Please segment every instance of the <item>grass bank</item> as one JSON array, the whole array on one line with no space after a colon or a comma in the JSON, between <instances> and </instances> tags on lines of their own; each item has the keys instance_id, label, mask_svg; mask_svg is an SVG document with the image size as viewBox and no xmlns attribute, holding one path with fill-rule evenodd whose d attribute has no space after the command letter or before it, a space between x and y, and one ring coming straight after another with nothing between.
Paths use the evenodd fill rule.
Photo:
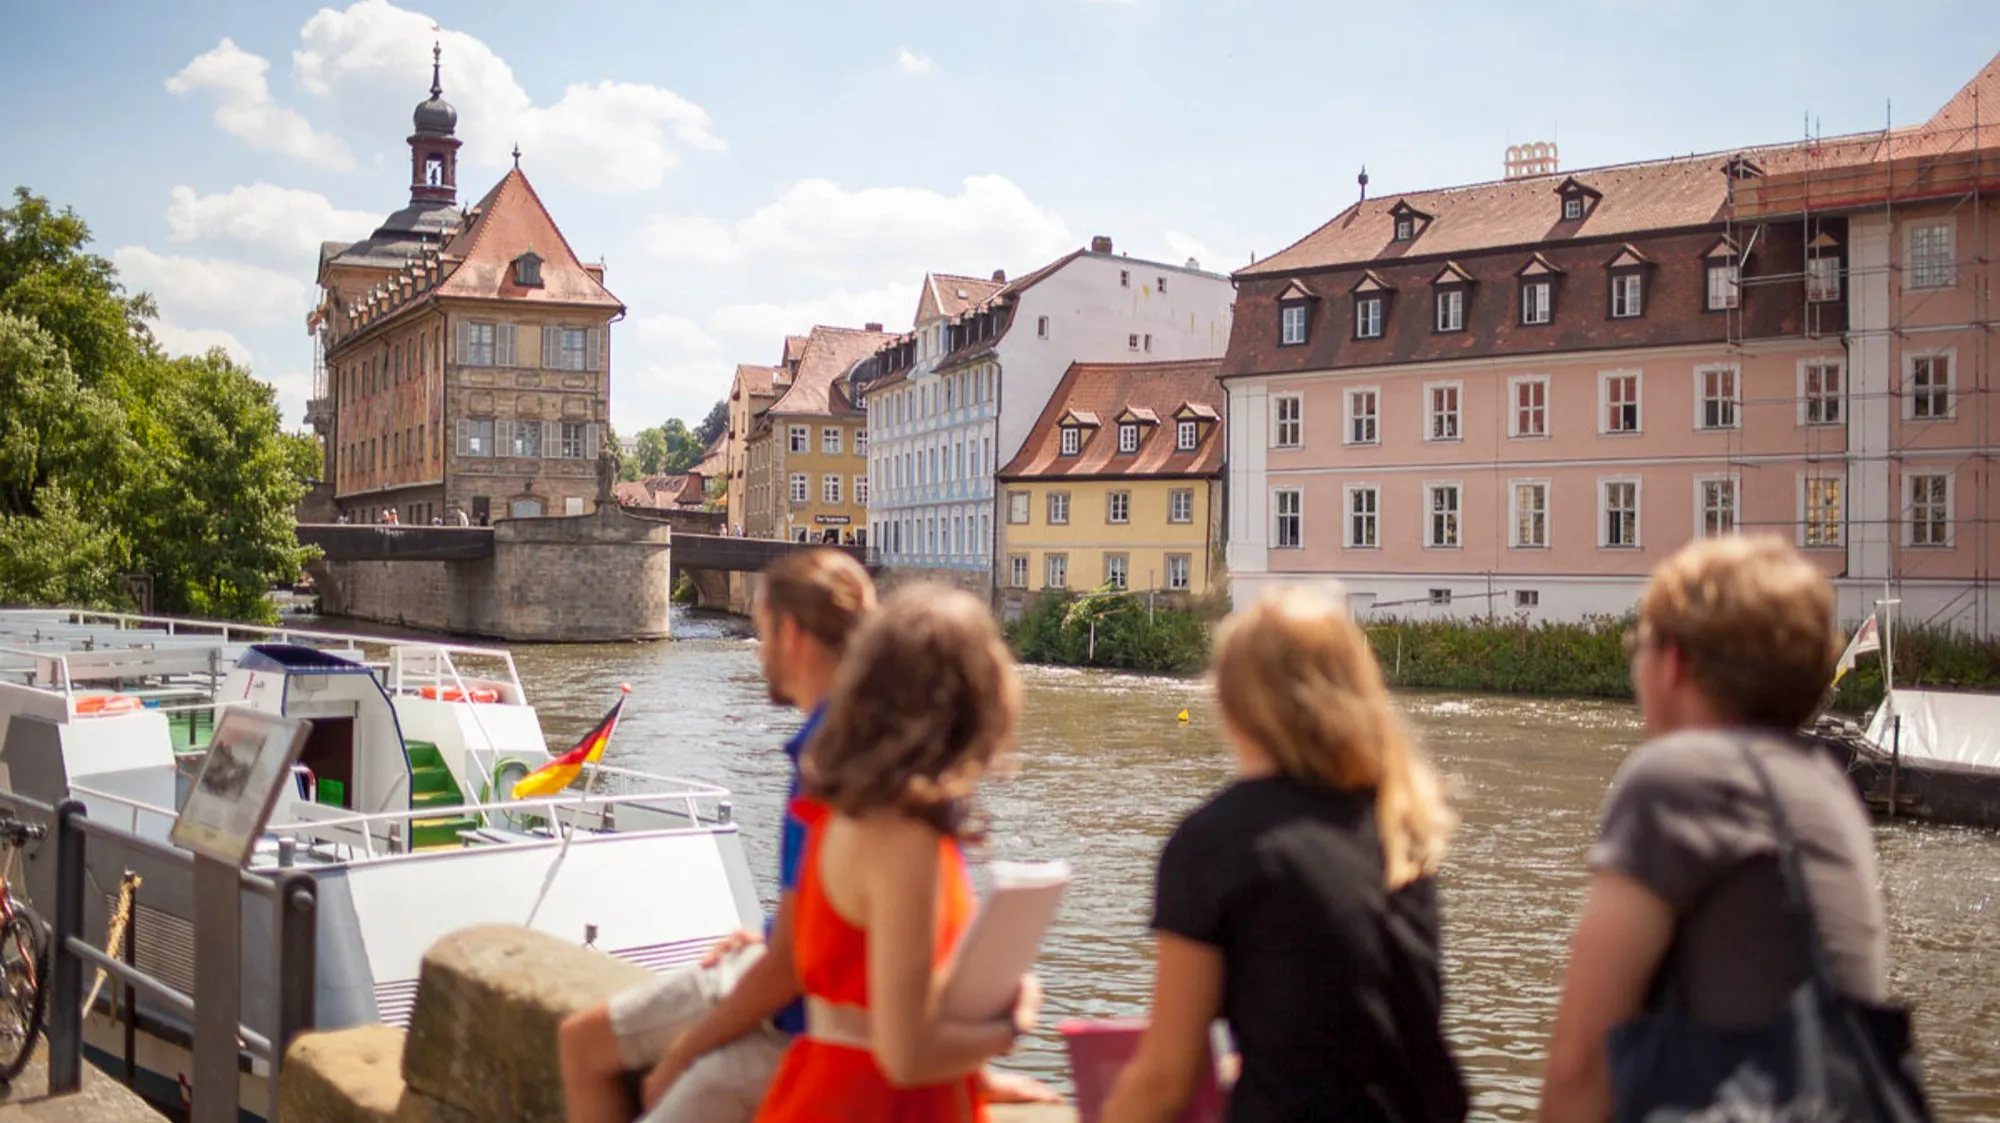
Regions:
<instances>
[{"instance_id":1,"label":"grass bank","mask_svg":"<svg viewBox=\"0 0 2000 1123\"><path fill-rule=\"evenodd\" d=\"M1211 611L1149 605L1146 596L1102 589L1082 595L1052 591L1033 602L1006 630L1009 644L1023 662L1188 675L1204 670L1209 658Z\"/></svg>"}]
</instances>

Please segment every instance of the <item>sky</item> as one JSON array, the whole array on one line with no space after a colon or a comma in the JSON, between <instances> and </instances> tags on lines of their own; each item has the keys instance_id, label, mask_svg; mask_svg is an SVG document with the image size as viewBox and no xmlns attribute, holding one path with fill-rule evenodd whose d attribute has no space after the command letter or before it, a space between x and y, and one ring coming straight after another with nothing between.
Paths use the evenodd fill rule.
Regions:
<instances>
[{"instance_id":1,"label":"sky","mask_svg":"<svg viewBox=\"0 0 2000 1123\"><path fill-rule=\"evenodd\" d=\"M824 324L909 328L925 271L1020 275L1102 234L1131 256L1228 272L1294 242L1353 202L1364 163L1374 196L1499 178L1508 144L1555 140L1564 170L1922 122L2000 49L1991 1L1558 0L1522 5L1481 0L1024 0L986 4L638 0L298 3L277 0L14 2L0 47L0 191L20 185L78 211L128 285L158 299L157 338L175 353L221 346L277 388L287 426L301 425L313 354L307 330L319 242L360 238L407 201L410 110L428 95L432 41L442 42L445 97L458 109L460 203L474 202L505 173L511 148L581 259L606 263L608 285L629 310L612 332L612 420L623 434L677 416L698 423L742 362L776 363L784 335Z\"/></svg>"}]
</instances>

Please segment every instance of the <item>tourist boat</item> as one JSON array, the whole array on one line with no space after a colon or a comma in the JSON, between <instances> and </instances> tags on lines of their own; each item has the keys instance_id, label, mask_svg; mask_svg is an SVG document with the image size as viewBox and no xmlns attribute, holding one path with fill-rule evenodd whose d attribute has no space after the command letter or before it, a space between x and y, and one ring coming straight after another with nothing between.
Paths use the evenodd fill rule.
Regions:
<instances>
[{"instance_id":1,"label":"tourist boat","mask_svg":"<svg viewBox=\"0 0 2000 1123\"><path fill-rule=\"evenodd\" d=\"M1844 763L1856 789L1872 810L1883 816L2000 829L2000 695L1980 692L1899 688L1893 684L1891 624L1883 623L1880 637L1873 635L1874 616L1860 628L1843 657L1835 681L1862 651L1881 651L1884 660L1885 696L1865 724L1821 715L1803 731L1808 739L1826 748ZM1897 603L1884 600L1877 610Z\"/></svg>"},{"instance_id":2,"label":"tourist boat","mask_svg":"<svg viewBox=\"0 0 2000 1123\"><path fill-rule=\"evenodd\" d=\"M760 907L724 789L600 764L585 769L585 783L546 798L512 799L514 783L553 758L507 650L63 610L0 610L0 808L33 820L64 798L80 800L89 816L146 840L121 848L100 837L90 842L85 937L103 946L126 872L142 875L132 912L137 966L185 995L193 992L193 885L188 864L161 852L217 720L235 706L312 722L298 761L249 864L252 871L303 870L317 887L316 1026L407 1025L423 952L446 933L485 922L526 925L657 970L696 959L718 936L760 923ZM142 997L134 1009L137 1080L149 1099L177 1103L191 1078L189 1024ZM269 1037L272 953L268 902L244 897L242 1022ZM90 1058L115 1073L124 1069L126 1032L110 984L85 1021ZM55 885L55 846L25 855L26 899L51 916ZM245 1054L240 1092L244 1112L262 1118L269 1110L268 1065Z\"/></svg>"}]
</instances>

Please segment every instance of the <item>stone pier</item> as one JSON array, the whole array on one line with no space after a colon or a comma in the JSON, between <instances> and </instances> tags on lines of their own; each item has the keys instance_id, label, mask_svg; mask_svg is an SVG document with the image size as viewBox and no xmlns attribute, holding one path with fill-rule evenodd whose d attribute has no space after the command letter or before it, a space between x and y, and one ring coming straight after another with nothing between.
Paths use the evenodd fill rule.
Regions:
<instances>
[{"instance_id":1,"label":"stone pier","mask_svg":"<svg viewBox=\"0 0 2000 1123\"><path fill-rule=\"evenodd\" d=\"M563 1018L647 977L644 969L522 927L487 926L463 930L442 940L424 957L409 1032L379 1025L302 1035L288 1050L282 1072L280 1123L562 1123L561 1082L557 1056L557 1028ZM1075 1123L1075 1113L1068 1108L994 1108L993 1123Z\"/></svg>"}]
</instances>

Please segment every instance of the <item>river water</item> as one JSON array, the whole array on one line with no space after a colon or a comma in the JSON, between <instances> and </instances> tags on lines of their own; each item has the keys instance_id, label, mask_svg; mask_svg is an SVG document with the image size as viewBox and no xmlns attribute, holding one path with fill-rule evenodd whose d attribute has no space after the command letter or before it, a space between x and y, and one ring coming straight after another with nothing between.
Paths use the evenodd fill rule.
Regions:
<instances>
[{"instance_id":1,"label":"river water","mask_svg":"<svg viewBox=\"0 0 2000 1123\"><path fill-rule=\"evenodd\" d=\"M1608 781L1640 733L1632 708L1619 704L1412 693L1401 704L1452 786L1463 823L1442 875L1449 1030L1476 1097L1476 1118L1532 1119L1542 1051L1561 980L1567 938L1584 886L1584 863ZM1157 850L1180 817L1229 778L1215 707L1197 682L1065 669L1029 668L1020 771L987 789L997 857L1067 859L1074 879L1039 968L1046 986L1045 1027L1065 1017L1143 1013L1150 986L1150 942L1144 929ZM621 681L634 687L607 761L726 785L732 790L753 869L770 893L785 775L778 745L797 724L796 714L769 705L753 647L738 621L689 616L675 621L681 639L666 644L528 647L515 650L518 668L553 745L568 744L602 716ZM1968 1120L2000 1117L2000 835L1887 823L1876 834L1892 932L1893 993L1914 1007L1938 1117ZM1065 1085L1060 1041L1046 1028L1007 1064Z\"/></svg>"}]
</instances>

